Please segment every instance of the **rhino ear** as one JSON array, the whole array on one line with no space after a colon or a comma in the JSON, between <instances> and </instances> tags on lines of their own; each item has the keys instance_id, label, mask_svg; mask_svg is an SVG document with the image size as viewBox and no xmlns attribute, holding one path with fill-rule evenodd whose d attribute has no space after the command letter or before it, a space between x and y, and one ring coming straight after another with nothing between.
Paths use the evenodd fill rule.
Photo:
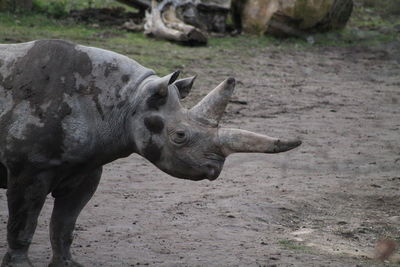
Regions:
<instances>
[{"instance_id":1,"label":"rhino ear","mask_svg":"<svg viewBox=\"0 0 400 267\"><path fill-rule=\"evenodd\" d=\"M151 87L152 88L152 92L150 96L147 100L147 105L150 109L157 110L159 109L159 107L165 104L167 100L168 92L168 86L172 84L178 77L180 73L180 71L175 71L175 72L160 78L154 81Z\"/></svg>"},{"instance_id":2,"label":"rhino ear","mask_svg":"<svg viewBox=\"0 0 400 267\"><path fill-rule=\"evenodd\" d=\"M168 86L175 82L178 77L180 73L180 71L179 70L160 78L161 79L157 80L157 84L155 85L157 92L158 95L161 96L167 96L168 92Z\"/></svg>"},{"instance_id":3,"label":"rhino ear","mask_svg":"<svg viewBox=\"0 0 400 267\"><path fill-rule=\"evenodd\" d=\"M186 97L190 92L194 83L195 79L196 79L197 75L193 76L188 78L180 79L174 82L174 84L177 88L179 92L179 96L181 100L182 99Z\"/></svg>"}]
</instances>

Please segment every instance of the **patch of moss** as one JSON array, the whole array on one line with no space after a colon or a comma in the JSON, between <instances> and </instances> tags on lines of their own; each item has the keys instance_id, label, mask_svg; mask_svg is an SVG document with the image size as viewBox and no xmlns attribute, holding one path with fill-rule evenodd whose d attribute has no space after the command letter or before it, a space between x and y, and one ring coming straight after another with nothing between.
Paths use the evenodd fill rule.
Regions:
<instances>
[{"instance_id":1,"label":"patch of moss","mask_svg":"<svg viewBox=\"0 0 400 267\"><path fill-rule=\"evenodd\" d=\"M333 1L331 0L320 1L320 6L317 2L306 0L298 0L293 11L293 18L304 18L301 24L301 28L305 29L314 26L315 21L319 21L324 18L331 8ZM303 14L307 14L306 16Z\"/></svg>"}]
</instances>

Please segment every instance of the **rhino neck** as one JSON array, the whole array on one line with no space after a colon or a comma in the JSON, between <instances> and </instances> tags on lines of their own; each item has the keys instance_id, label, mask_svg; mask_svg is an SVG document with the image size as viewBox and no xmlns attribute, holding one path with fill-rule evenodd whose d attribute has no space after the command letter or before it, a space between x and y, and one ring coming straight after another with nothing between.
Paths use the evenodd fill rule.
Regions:
<instances>
[{"instance_id":1,"label":"rhino neck","mask_svg":"<svg viewBox=\"0 0 400 267\"><path fill-rule=\"evenodd\" d=\"M88 117L92 120L91 125L94 143L92 152L95 154L102 154L101 163L107 163L121 157L125 157L137 151L134 140L130 135L130 131L132 118L137 109L139 92L142 84L149 77L154 75L154 71L144 67L132 59L116 53L102 49L77 45L75 49L80 52L86 54L90 61L92 68L90 74L84 77L75 74L77 88L83 87L88 92L87 96L90 100L90 105L88 108Z\"/></svg>"},{"instance_id":2,"label":"rhino neck","mask_svg":"<svg viewBox=\"0 0 400 267\"><path fill-rule=\"evenodd\" d=\"M122 140L126 140L124 145L126 149L129 149L129 154L136 153L140 153L138 148L137 143L140 138L136 135L137 129L143 126L139 123L143 120L143 111L140 110L140 105L149 95L149 91L145 89L147 84L155 79L160 78L152 72L147 72L143 75L141 79L136 79L135 84L131 84L127 87L126 94L125 94L128 100L126 101L127 105L124 106L124 110L123 114L124 118L123 125L123 136Z\"/></svg>"},{"instance_id":3,"label":"rhino neck","mask_svg":"<svg viewBox=\"0 0 400 267\"><path fill-rule=\"evenodd\" d=\"M124 108L122 107L135 105L135 97L141 84L150 76L154 75L154 71L144 67L135 61L123 55L102 49L77 45L74 49L84 55L89 59L91 67L90 73L83 77L79 74L74 74L76 82L75 85L76 88L85 88L85 93L91 97L100 116L105 119L110 112L118 113L118 109Z\"/></svg>"},{"instance_id":4,"label":"rhino neck","mask_svg":"<svg viewBox=\"0 0 400 267\"><path fill-rule=\"evenodd\" d=\"M126 157L133 153L138 153L135 135L134 137L135 122L140 115L139 105L146 95L146 90L143 90L143 85L145 84L155 76L152 71L142 73L141 77L127 83L124 87L119 90L120 93L119 100L112 104L103 103L99 110L104 110L104 112L98 112L93 127L96 131L96 154L104 154L100 161L103 164L110 162L119 158Z\"/></svg>"}]
</instances>

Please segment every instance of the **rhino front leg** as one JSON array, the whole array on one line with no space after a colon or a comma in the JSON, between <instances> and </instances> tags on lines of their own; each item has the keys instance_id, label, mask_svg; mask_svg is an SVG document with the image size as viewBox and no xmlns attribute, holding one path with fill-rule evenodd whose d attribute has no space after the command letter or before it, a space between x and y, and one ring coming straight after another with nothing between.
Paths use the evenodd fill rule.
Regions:
<instances>
[{"instance_id":1,"label":"rhino front leg","mask_svg":"<svg viewBox=\"0 0 400 267\"><path fill-rule=\"evenodd\" d=\"M16 266L20 267L24 266L32 266L32 265L28 257L28 251L37 223L37 219L42 208L49 190L50 184L51 174L44 172L34 175L32 171L31 173L20 174L16 176L11 175L8 186L7 195L9 215L7 230L8 250L2 261L2 267L9 266Z\"/></svg>"},{"instance_id":2,"label":"rhino front leg","mask_svg":"<svg viewBox=\"0 0 400 267\"><path fill-rule=\"evenodd\" d=\"M81 182L72 188L68 187L68 189L58 188L53 193L55 199L50 226L50 236L53 253L53 257L49 266L55 267L66 266L82 266L82 265L74 261L69 250L73 240L73 232L76 221L81 211L93 195L97 188L102 173L102 169L101 167L87 175L82 175L77 179Z\"/></svg>"}]
</instances>

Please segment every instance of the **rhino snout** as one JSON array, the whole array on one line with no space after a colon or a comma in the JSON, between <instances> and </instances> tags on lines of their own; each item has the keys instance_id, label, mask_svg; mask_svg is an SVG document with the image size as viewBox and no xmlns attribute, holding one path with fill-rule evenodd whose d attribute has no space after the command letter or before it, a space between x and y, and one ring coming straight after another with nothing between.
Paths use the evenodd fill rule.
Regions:
<instances>
[{"instance_id":1,"label":"rhino snout","mask_svg":"<svg viewBox=\"0 0 400 267\"><path fill-rule=\"evenodd\" d=\"M222 166L218 166L215 164L207 164L206 167L207 168L206 179L210 180L211 181L216 180L219 176L221 172L222 168Z\"/></svg>"},{"instance_id":2,"label":"rhino snout","mask_svg":"<svg viewBox=\"0 0 400 267\"><path fill-rule=\"evenodd\" d=\"M212 181L218 178L222 170L225 159L225 157L218 155L214 153L210 153L205 155L207 162L204 166L206 169L206 179Z\"/></svg>"}]
</instances>

